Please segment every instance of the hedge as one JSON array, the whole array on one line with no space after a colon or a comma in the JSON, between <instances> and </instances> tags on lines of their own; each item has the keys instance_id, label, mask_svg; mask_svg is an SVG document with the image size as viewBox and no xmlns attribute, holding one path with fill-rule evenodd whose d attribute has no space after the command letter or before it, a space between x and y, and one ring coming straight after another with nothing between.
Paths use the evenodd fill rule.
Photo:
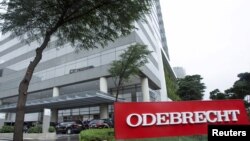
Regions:
<instances>
[{"instance_id":1,"label":"hedge","mask_svg":"<svg viewBox=\"0 0 250 141\"><path fill-rule=\"evenodd\" d=\"M81 131L81 133L79 135L79 140L82 141L104 141L102 140L111 141L115 141L114 136L114 129L112 128L106 128L102 129L90 129Z\"/></svg>"},{"instance_id":2,"label":"hedge","mask_svg":"<svg viewBox=\"0 0 250 141\"><path fill-rule=\"evenodd\" d=\"M14 131L14 126L9 126L5 125L1 127L3 128L0 129L0 133L13 133Z\"/></svg>"},{"instance_id":3,"label":"hedge","mask_svg":"<svg viewBox=\"0 0 250 141\"><path fill-rule=\"evenodd\" d=\"M28 129L28 133L42 133L42 126L41 125L37 125L33 127L31 127Z\"/></svg>"},{"instance_id":4,"label":"hedge","mask_svg":"<svg viewBox=\"0 0 250 141\"><path fill-rule=\"evenodd\" d=\"M56 131L55 127L51 126L50 126L48 130L51 134L52 133Z\"/></svg>"}]
</instances>

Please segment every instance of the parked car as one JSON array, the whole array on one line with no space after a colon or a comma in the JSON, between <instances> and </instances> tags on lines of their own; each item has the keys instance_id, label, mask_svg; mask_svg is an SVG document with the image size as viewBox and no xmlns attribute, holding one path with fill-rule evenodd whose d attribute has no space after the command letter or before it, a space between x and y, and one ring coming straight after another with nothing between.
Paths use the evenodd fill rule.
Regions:
<instances>
[{"instance_id":1,"label":"parked car","mask_svg":"<svg viewBox=\"0 0 250 141\"><path fill-rule=\"evenodd\" d=\"M75 133L79 133L84 129L83 126L82 122L80 120L77 120L73 121L68 121L59 123L56 127L56 132L59 133L65 133L70 134Z\"/></svg>"},{"instance_id":2,"label":"parked car","mask_svg":"<svg viewBox=\"0 0 250 141\"><path fill-rule=\"evenodd\" d=\"M85 120L81 123L83 123L83 127L84 129L88 129L89 128L89 124L91 120Z\"/></svg>"},{"instance_id":3,"label":"parked car","mask_svg":"<svg viewBox=\"0 0 250 141\"><path fill-rule=\"evenodd\" d=\"M106 123L110 126L108 127L114 127L113 120L112 118L106 118L108 119L103 119L105 123Z\"/></svg>"},{"instance_id":4,"label":"parked car","mask_svg":"<svg viewBox=\"0 0 250 141\"><path fill-rule=\"evenodd\" d=\"M91 128L110 128L110 126L105 119L94 119L90 121L88 125L90 129Z\"/></svg>"}]
</instances>

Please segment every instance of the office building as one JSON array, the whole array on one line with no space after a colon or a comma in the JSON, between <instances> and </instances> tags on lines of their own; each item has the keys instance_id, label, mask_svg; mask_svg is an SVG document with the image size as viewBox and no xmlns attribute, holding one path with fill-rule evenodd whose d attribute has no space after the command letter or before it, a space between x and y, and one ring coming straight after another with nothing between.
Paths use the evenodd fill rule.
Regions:
<instances>
[{"instance_id":1,"label":"office building","mask_svg":"<svg viewBox=\"0 0 250 141\"><path fill-rule=\"evenodd\" d=\"M173 69L175 73L177 78L184 78L186 75L185 69L182 67L173 67Z\"/></svg>"},{"instance_id":2,"label":"office building","mask_svg":"<svg viewBox=\"0 0 250 141\"><path fill-rule=\"evenodd\" d=\"M80 119L82 120L96 118L107 118L111 116L113 109L114 96L116 89L108 70L112 61L119 59L119 55L124 52L128 46L137 43L145 44L152 53L148 58L149 62L145 66L141 68L142 75L134 77L122 87L119 97L119 101L164 101L168 100L166 87L164 67L168 67L172 70L169 63L168 51L159 0L155 0L153 4L152 11L149 15L146 15L146 22L140 21L134 22L138 29L133 31L129 36L118 38L115 42L111 42L104 48L99 48L91 50L86 50L76 53L73 47L68 44L63 45L59 48L54 46L56 38L52 38L48 48L44 51L42 59L36 68L29 86L28 97L26 105L26 110L25 121L41 121L44 109L51 109L51 121L55 122L72 119ZM0 38L0 111L4 116L6 121L15 121L15 110L18 94L18 88L20 81L23 77L29 63L33 58L35 54L35 48L40 45L35 41L27 45L23 42L6 34Z\"/></svg>"}]
</instances>

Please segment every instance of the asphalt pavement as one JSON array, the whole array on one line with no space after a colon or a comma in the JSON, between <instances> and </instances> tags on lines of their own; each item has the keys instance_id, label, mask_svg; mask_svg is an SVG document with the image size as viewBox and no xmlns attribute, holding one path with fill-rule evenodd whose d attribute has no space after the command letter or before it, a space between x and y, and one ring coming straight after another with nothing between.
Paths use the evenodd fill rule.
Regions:
<instances>
[{"instance_id":1,"label":"asphalt pavement","mask_svg":"<svg viewBox=\"0 0 250 141\"><path fill-rule=\"evenodd\" d=\"M57 138L56 140L40 140L28 139L24 139L24 141L79 141L79 134L73 134L69 135L65 134L59 134L58 133ZM13 141L10 139L0 139L0 141Z\"/></svg>"}]
</instances>

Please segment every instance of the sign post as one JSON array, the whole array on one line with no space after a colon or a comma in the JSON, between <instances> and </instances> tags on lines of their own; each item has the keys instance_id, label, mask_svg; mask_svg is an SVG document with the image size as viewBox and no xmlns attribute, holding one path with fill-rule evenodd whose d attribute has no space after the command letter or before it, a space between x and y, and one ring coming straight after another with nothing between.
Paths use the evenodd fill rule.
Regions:
<instances>
[{"instance_id":1,"label":"sign post","mask_svg":"<svg viewBox=\"0 0 250 141\"><path fill-rule=\"evenodd\" d=\"M116 139L151 138L160 137L179 136L200 135L204 135L208 133L208 124L214 124L225 125L223 124L234 125L249 124L244 104L242 100L217 100L215 101L191 101L169 102L119 102L115 103L115 133Z\"/></svg>"}]
</instances>

